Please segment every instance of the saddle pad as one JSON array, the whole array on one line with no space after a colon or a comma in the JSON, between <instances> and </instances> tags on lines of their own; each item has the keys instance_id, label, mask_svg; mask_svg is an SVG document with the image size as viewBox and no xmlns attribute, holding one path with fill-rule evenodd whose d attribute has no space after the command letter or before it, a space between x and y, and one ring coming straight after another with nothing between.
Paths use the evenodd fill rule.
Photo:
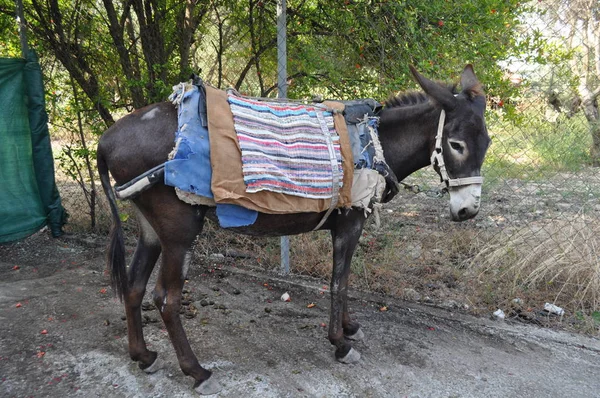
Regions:
<instances>
[{"instance_id":1,"label":"saddle pad","mask_svg":"<svg viewBox=\"0 0 600 398\"><path fill-rule=\"evenodd\" d=\"M282 214L306 212L320 212L328 210L331 202L329 198L314 199L291 195L265 190L253 193L246 192L246 186L242 169L241 150L235 130L232 111L229 106L227 95L224 91L206 85L208 119L211 148L210 154L212 170L212 192L216 203L237 204L247 208L270 214ZM344 169L342 186L339 197L338 207L350 207L352 203L351 194L353 175L353 159L344 119L340 113L335 113L333 117L335 126L340 138L341 154ZM334 103L327 106L333 107Z\"/></svg>"},{"instance_id":2,"label":"saddle pad","mask_svg":"<svg viewBox=\"0 0 600 398\"><path fill-rule=\"evenodd\" d=\"M253 193L265 190L314 199L323 199L335 197L342 184L342 173L340 143L334 125L332 112L310 105L261 101L238 96L228 91L228 100L233 115L235 128L242 155L242 169L247 193Z\"/></svg>"}]
</instances>

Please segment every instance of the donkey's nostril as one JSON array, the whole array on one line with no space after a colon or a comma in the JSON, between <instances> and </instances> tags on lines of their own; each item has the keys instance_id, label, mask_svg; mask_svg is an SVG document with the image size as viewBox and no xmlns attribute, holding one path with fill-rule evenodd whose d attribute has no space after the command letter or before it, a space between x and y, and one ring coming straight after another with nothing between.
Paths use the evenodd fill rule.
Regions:
<instances>
[{"instance_id":1,"label":"donkey's nostril","mask_svg":"<svg viewBox=\"0 0 600 398\"><path fill-rule=\"evenodd\" d=\"M467 214L467 209L465 208L463 208L459 210L458 215L460 219L464 218Z\"/></svg>"}]
</instances>

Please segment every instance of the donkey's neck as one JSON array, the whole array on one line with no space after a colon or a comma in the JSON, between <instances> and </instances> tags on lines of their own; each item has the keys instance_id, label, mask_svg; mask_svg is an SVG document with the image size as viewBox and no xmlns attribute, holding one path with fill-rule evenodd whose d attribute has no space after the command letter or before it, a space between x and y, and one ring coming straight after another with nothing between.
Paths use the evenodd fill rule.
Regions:
<instances>
[{"instance_id":1,"label":"donkey's neck","mask_svg":"<svg viewBox=\"0 0 600 398\"><path fill-rule=\"evenodd\" d=\"M399 182L416 171L429 165L431 153L434 146L440 111L429 102L410 106L384 108L380 114L379 129L379 136L387 163L396 175Z\"/></svg>"}]
</instances>

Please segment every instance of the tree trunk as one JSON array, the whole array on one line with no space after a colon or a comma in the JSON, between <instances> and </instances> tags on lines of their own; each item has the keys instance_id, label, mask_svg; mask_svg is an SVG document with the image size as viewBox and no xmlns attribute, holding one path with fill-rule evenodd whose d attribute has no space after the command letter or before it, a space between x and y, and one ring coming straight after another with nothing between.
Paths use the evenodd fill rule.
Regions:
<instances>
[{"instance_id":1,"label":"tree trunk","mask_svg":"<svg viewBox=\"0 0 600 398\"><path fill-rule=\"evenodd\" d=\"M208 11L210 4L209 2L203 2L199 3L193 0L185 0L185 5L177 21L178 29L180 33L177 35L179 48L179 77L181 82L189 78L189 71L193 68L190 64L190 58L191 50L196 38L197 28ZM172 49L167 52L171 53Z\"/></svg>"},{"instance_id":2,"label":"tree trunk","mask_svg":"<svg viewBox=\"0 0 600 398\"><path fill-rule=\"evenodd\" d=\"M159 81L166 82L166 51L162 34L160 29L163 18L159 3L155 0L133 0L132 5L138 20L141 43L149 79L147 87L149 93L148 98L151 102L163 100L160 85L155 84Z\"/></svg>"},{"instance_id":3,"label":"tree trunk","mask_svg":"<svg viewBox=\"0 0 600 398\"><path fill-rule=\"evenodd\" d=\"M582 107L590 128L590 133L592 137L592 146L590 152L593 166L600 166L600 119L597 98L588 92L584 98L583 96Z\"/></svg>"},{"instance_id":4,"label":"tree trunk","mask_svg":"<svg viewBox=\"0 0 600 398\"><path fill-rule=\"evenodd\" d=\"M600 166L600 123L597 122L593 125L591 125L591 133L593 140L591 151L592 164L595 168Z\"/></svg>"},{"instance_id":5,"label":"tree trunk","mask_svg":"<svg viewBox=\"0 0 600 398\"><path fill-rule=\"evenodd\" d=\"M112 0L103 0L104 5L106 10L109 23L109 30L110 34L119 56L121 67L128 83L140 81L140 72L134 68L134 65L131 61L129 52L125 45L125 38L124 29L125 19L129 12L129 6L123 11L124 17L121 18L122 23L120 22L113 4ZM138 109L147 104L142 88L136 84L128 84L131 93L133 106Z\"/></svg>"}]
</instances>

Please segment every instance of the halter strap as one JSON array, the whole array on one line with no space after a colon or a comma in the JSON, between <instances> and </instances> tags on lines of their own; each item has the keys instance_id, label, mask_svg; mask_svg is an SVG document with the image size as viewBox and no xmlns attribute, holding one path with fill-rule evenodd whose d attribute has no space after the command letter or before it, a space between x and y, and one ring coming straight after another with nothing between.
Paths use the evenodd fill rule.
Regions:
<instances>
[{"instance_id":1,"label":"halter strap","mask_svg":"<svg viewBox=\"0 0 600 398\"><path fill-rule=\"evenodd\" d=\"M435 147L430 159L432 165L435 169L436 162L438 167L442 181L446 184L447 187L453 187L474 184L483 184L483 177L479 176L462 178L456 178L454 179L450 178L447 172L443 156L443 152L442 139L446 113L442 108L441 112L436 136Z\"/></svg>"}]
</instances>

